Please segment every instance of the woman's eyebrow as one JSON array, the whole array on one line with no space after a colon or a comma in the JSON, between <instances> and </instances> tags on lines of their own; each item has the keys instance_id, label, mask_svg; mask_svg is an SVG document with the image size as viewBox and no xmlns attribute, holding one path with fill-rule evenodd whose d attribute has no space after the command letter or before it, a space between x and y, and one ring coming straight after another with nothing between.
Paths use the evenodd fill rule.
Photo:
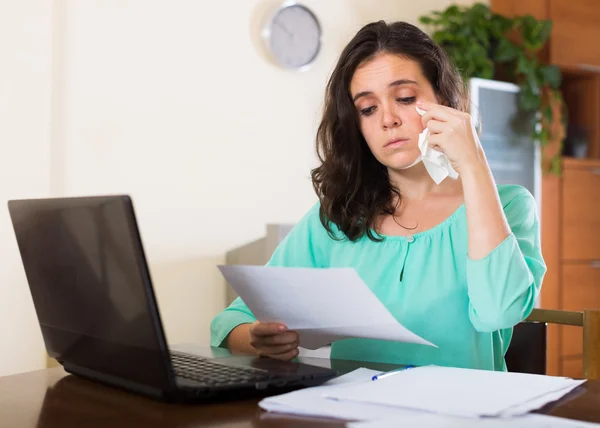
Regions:
<instances>
[{"instance_id":1,"label":"woman's eyebrow","mask_svg":"<svg viewBox=\"0 0 600 428\"><path fill-rule=\"evenodd\" d=\"M389 87L405 85L412 84L419 85L416 81L408 79L399 79L389 84ZM356 94L353 98L353 102L356 102L359 98L371 95L374 94L370 91L364 91Z\"/></svg>"}]
</instances>

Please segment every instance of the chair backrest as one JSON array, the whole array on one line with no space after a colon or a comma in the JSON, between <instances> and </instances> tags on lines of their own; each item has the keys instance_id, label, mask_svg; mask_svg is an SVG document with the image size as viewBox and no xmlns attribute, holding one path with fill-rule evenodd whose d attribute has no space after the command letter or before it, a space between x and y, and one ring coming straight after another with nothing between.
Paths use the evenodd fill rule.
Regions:
<instances>
[{"instance_id":1,"label":"chair backrest","mask_svg":"<svg viewBox=\"0 0 600 428\"><path fill-rule=\"evenodd\" d=\"M547 327L546 323L540 322L521 322L514 327L512 339L505 356L508 372L515 372L537 374L546 374L546 347Z\"/></svg>"},{"instance_id":2,"label":"chair backrest","mask_svg":"<svg viewBox=\"0 0 600 428\"><path fill-rule=\"evenodd\" d=\"M583 377L587 379L600 379L600 309L586 309L583 311L569 311L545 309L533 309L527 320L530 322L547 323L576 326L582 327L583 351Z\"/></svg>"}]
</instances>

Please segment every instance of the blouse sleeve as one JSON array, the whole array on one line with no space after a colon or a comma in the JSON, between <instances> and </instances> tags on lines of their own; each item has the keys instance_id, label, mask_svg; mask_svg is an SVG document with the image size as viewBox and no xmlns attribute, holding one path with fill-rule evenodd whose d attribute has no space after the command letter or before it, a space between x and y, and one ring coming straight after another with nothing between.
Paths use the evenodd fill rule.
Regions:
<instances>
[{"instance_id":1,"label":"blouse sleeve","mask_svg":"<svg viewBox=\"0 0 600 428\"><path fill-rule=\"evenodd\" d=\"M501 195L505 214L512 233L484 258L479 260L467 259L467 283L469 299L469 317L474 327L481 332L489 332L512 327L526 318L530 313L539 294L546 267L541 253L539 220L537 214L537 205L532 195L523 187L512 186L509 195Z\"/></svg>"},{"instance_id":2,"label":"blouse sleeve","mask_svg":"<svg viewBox=\"0 0 600 428\"><path fill-rule=\"evenodd\" d=\"M319 248L320 240L324 239L323 234L327 233L319 221L319 205L317 204L297 223L277 247L266 266L309 267L322 267L323 258ZM224 341L232 330L239 325L246 323L253 323L256 319L248 307L238 296L231 305L215 316L210 325L210 338L211 346L224 346Z\"/></svg>"}]
</instances>

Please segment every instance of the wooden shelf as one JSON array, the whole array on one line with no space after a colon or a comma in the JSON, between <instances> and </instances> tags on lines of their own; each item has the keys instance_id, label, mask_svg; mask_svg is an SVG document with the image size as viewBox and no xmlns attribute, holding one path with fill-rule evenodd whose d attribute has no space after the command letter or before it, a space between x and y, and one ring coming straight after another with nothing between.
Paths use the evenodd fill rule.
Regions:
<instances>
[{"instance_id":1,"label":"wooden shelf","mask_svg":"<svg viewBox=\"0 0 600 428\"><path fill-rule=\"evenodd\" d=\"M566 156L562 158L564 168L582 169L593 168L600 168L600 159L584 158L580 158L566 157Z\"/></svg>"}]
</instances>

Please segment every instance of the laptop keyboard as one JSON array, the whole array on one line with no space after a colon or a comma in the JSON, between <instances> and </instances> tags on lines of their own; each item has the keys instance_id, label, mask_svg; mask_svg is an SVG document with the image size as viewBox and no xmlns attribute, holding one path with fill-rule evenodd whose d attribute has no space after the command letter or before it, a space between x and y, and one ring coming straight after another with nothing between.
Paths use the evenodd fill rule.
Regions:
<instances>
[{"instance_id":1,"label":"laptop keyboard","mask_svg":"<svg viewBox=\"0 0 600 428\"><path fill-rule=\"evenodd\" d=\"M171 358L175 374L180 377L193 380L201 383L213 386L228 386L244 384L252 384L263 381L268 381L274 377L265 370L255 369L248 367L234 367L216 363L212 360L185 353L175 352L171 352Z\"/></svg>"}]
</instances>

